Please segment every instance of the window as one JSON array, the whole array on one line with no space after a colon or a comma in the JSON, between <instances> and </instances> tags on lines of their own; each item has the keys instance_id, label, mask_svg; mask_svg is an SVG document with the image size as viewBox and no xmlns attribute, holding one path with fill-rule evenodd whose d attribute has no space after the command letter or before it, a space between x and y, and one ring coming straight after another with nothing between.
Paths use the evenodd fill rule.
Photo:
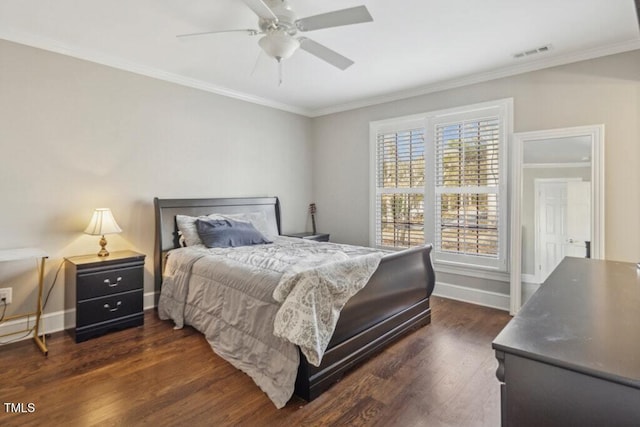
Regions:
<instances>
[{"instance_id":1,"label":"window","mask_svg":"<svg viewBox=\"0 0 640 427\"><path fill-rule=\"evenodd\" d=\"M380 127L375 133L375 231L374 231L376 247L403 248L421 245L425 243L424 224L425 165L424 126L417 128L408 128L389 130Z\"/></svg>"},{"instance_id":2,"label":"window","mask_svg":"<svg viewBox=\"0 0 640 427\"><path fill-rule=\"evenodd\" d=\"M500 225L501 180L501 125L499 116L453 122L437 123L433 125L435 152L435 218L434 243L440 260L463 261L460 256L470 256L475 257L474 263L485 265L497 264L490 260L499 260L501 253Z\"/></svg>"},{"instance_id":3,"label":"window","mask_svg":"<svg viewBox=\"0 0 640 427\"><path fill-rule=\"evenodd\" d=\"M434 244L433 258L436 264L506 271L506 205L506 141L512 126L512 100L508 99L398 119L372 123L372 175L374 179L372 195L372 243L379 247L405 248L430 242Z\"/></svg>"}]
</instances>

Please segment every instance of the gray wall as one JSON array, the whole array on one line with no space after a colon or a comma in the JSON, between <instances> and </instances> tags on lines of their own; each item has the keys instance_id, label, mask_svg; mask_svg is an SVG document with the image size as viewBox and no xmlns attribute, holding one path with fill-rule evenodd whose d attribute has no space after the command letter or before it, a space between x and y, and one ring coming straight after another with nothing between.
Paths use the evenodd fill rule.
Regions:
<instances>
[{"instance_id":1,"label":"gray wall","mask_svg":"<svg viewBox=\"0 0 640 427\"><path fill-rule=\"evenodd\" d=\"M640 186L640 50L625 53L471 85L463 87L316 118L313 122L314 158L313 169L314 177L313 184L315 199L322 217L319 228L331 233L334 241L368 245L369 151L369 122L510 97L514 97L514 131L518 132L598 124L605 124L605 211L606 255L607 259L638 262L640 256ZM508 284L457 277L455 284L508 293ZM447 282L451 283L454 278L445 275Z\"/></svg>"},{"instance_id":2,"label":"gray wall","mask_svg":"<svg viewBox=\"0 0 640 427\"><path fill-rule=\"evenodd\" d=\"M37 246L49 252L46 283L51 284L54 271L64 257L97 252L99 238L82 234L95 207L110 207L124 233L108 236L110 250L133 249L147 254L145 292L152 292L153 238L154 223L152 201L154 196L169 198L274 195L282 198L283 231L297 231L305 228L312 189L310 119L300 116L137 75L88 62L0 40L0 196L1 248ZM14 294L8 313L32 309L35 305L35 263L31 262L0 264L0 287L13 286ZM63 309L63 279L61 275L46 311L50 313Z\"/></svg>"}]
</instances>

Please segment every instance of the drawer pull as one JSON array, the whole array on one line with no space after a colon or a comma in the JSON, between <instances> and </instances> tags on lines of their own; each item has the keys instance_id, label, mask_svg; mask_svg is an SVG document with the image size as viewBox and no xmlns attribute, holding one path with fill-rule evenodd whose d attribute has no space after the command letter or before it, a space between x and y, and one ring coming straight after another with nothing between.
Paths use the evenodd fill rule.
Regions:
<instances>
[{"instance_id":1,"label":"drawer pull","mask_svg":"<svg viewBox=\"0 0 640 427\"><path fill-rule=\"evenodd\" d=\"M122 303L121 301L118 301L116 304L115 308L111 308L110 304L106 303L103 307L111 312L114 312L118 310Z\"/></svg>"},{"instance_id":2,"label":"drawer pull","mask_svg":"<svg viewBox=\"0 0 640 427\"><path fill-rule=\"evenodd\" d=\"M111 283L110 279L108 278L103 281L106 284L110 287L114 287L118 285L122 280L122 277L117 277L115 283Z\"/></svg>"}]
</instances>

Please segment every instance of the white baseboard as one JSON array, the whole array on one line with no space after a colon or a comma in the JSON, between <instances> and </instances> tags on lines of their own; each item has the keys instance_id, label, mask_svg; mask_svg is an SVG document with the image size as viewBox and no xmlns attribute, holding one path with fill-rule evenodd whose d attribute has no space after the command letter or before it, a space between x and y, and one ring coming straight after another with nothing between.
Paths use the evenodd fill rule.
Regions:
<instances>
[{"instance_id":1,"label":"white baseboard","mask_svg":"<svg viewBox=\"0 0 640 427\"><path fill-rule=\"evenodd\" d=\"M44 314L41 318L41 332L47 334L58 332L75 326L75 309L71 309ZM28 319L18 319L0 324L0 335L2 335L16 332L15 335L11 335L0 338L0 343L12 342L30 338L34 335L31 333L27 335L17 333L19 331L25 330L33 326L36 318L32 316ZM154 302L155 292L149 292L144 294L143 299L143 310L154 308Z\"/></svg>"},{"instance_id":2,"label":"white baseboard","mask_svg":"<svg viewBox=\"0 0 640 427\"><path fill-rule=\"evenodd\" d=\"M502 310L509 311L510 305L510 298L508 294L505 294L450 284L441 282L436 282L433 295L469 303L485 306Z\"/></svg>"},{"instance_id":3,"label":"white baseboard","mask_svg":"<svg viewBox=\"0 0 640 427\"><path fill-rule=\"evenodd\" d=\"M149 292L144 294L143 307L144 311L145 310L151 309L155 307L155 297L156 293L154 292Z\"/></svg>"}]
</instances>

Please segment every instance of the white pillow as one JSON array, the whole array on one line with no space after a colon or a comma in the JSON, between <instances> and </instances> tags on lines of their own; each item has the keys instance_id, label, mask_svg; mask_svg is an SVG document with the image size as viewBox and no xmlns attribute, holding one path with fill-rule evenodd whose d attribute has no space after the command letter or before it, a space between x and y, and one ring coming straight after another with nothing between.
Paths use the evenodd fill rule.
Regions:
<instances>
[{"instance_id":1,"label":"white pillow","mask_svg":"<svg viewBox=\"0 0 640 427\"><path fill-rule=\"evenodd\" d=\"M176 215L176 221L178 229L184 239L186 246L194 246L203 244L197 232L196 225L196 220L200 218L203 219L207 219L207 216L194 217L185 215Z\"/></svg>"},{"instance_id":2,"label":"white pillow","mask_svg":"<svg viewBox=\"0 0 640 427\"><path fill-rule=\"evenodd\" d=\"M247 212L249 213L232 214L226 215L222 215L229 218L242 221L250 222L261 234L269 239L273 239L274 235L273 231L269 226L265 212Z\"/></svg>"}]
</instances>

